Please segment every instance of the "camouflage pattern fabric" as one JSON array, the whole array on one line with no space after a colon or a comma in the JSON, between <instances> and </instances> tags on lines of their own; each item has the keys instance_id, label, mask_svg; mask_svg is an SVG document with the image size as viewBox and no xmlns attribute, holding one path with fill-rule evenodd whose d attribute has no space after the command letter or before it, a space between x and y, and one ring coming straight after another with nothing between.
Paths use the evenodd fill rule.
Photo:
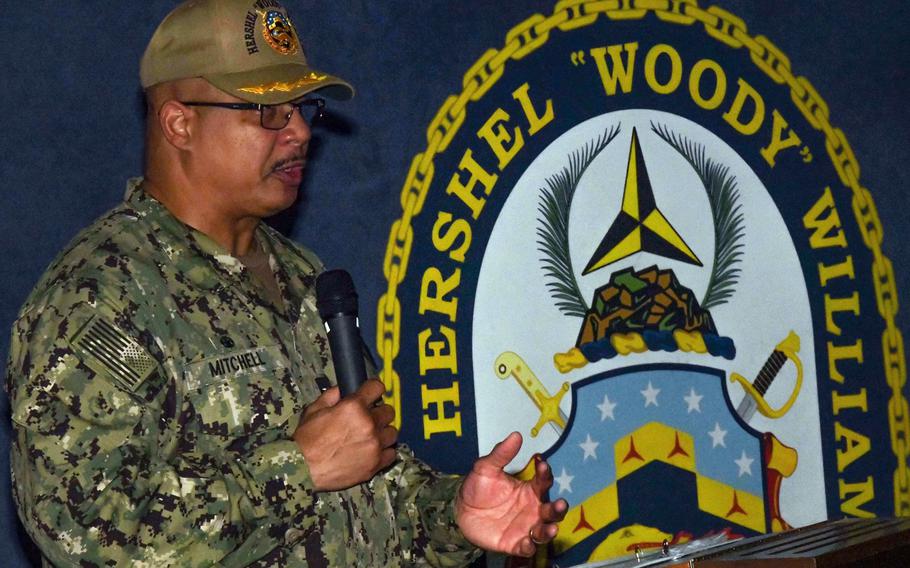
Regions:
<instances>
[{"instance_id":1,"label":"camouflage pattern fabric","mask_svg":"<svg viewBox=\"0 0 910 568\"><path fill-rule=\"evenodd\" d=\"M57 566L356 566L465 565L479 554L456 529L453 503L461 478L434 473L402 446L397 463L369 482L342 492L314 493L307 466L292 437L303 409L320 394L315 378L323 375L335 382L324 331L316 309L312 282L322 266L312 253L262 225L256 239L267 252L287 309L284 314L262 295L248 270L209 238L176 220L161 204L142 192L140 179L131 180L126 201L79 234L42 277L14 324L6 387L10 398L14 432L12 459L15 498L22 521L50 564Z\"/></svg>"}]
</instances>

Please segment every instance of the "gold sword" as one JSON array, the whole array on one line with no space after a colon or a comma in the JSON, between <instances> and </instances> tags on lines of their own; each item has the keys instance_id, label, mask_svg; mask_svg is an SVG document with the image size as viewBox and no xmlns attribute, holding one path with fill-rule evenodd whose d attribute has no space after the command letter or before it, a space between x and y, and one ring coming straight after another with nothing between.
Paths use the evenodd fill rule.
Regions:
<instances>
[{"instance_id":1,"label":"gold sword","mask_svg":"<svg viewBox=\"0 0 910 568\"><path fill-rule=\"evenodd\" d=\"M494 366L495 373L500 379L504 380L511 376L515 379L539 410L541 415L536 424L531 430L531 436L536 437L543 425L549 423L560 435L566 426L567 418L559 407L562 397L569 391L570 385L565 381L555 395L550 395L542 383L520 356L512 352L505 352L496 358Z\"/></svg>"}]
</instances>

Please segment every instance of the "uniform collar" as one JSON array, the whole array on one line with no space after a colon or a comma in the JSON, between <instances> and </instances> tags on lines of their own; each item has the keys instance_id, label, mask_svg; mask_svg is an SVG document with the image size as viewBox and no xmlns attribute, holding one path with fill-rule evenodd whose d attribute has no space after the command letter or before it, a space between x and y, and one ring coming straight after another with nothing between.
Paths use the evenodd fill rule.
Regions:
<instances>
[{"instance_id":1,"label":"uniform collar","mask_svg":"<svg viewBox=\"0 0 910 568\"><path fill-rule=\"evenodd\" d=\"M214 291L226 284L235 289L239 296L250 308L266 306L274 310L272 303L262 296L252 280L253 276L240 260L233 256L212 238L179 220L160 202L143 190L143 177L129 179L124 197L126 205L140 218L150 225L153 234L159 241L159 248L167 255L174 267L198 287ZM287 307L290 311L291 307L285 271L277 266L276 255L279 240L274 236L274 230L260 222L254 236L262 248L270 257L270 263L276 276ZM200 257L221 277L215 277L200 267Z\"/></svg>"}]
</instances>

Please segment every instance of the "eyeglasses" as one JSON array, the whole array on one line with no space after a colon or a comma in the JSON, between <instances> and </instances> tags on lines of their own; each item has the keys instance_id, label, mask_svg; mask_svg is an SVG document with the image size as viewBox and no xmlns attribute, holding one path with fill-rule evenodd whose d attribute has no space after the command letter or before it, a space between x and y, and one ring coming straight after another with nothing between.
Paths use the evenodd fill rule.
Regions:
<instances>
[{"instance_id":1,"label":"eyeglasses","mask_svg":"<svg viewBox=\"0 0 910 568\"><path fill-rule=\"evenodd\" d=\"M260 123L263 128L271 130L281 130L287 126L295 109L299 112L301 116L308 125L312 125L314 121L323 116L325 104L325 100L317 97L312 97L296 102L271 105L252 103L207 102L193 101L179 101L184 105L189 106L212 107L234 110L258 110L260 115Z\"/></svg>"}]
</instances>

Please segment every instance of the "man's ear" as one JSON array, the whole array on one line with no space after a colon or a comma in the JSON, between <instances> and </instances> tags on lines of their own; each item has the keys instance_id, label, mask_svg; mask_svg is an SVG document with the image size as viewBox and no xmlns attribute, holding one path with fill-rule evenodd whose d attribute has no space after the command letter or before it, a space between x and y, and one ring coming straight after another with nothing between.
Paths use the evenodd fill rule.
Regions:
<instances>
[{"instance_id":1,"label":"man's ear","mask_svg":"<svg viewBox=\"0 0 910 568\"><path fill-rule=\"evenodd\" d=\"M175 100L169 100L162 105L158 112L158 120L159 126L166 140L175 147L181 150L187 149L190 145L195 113L188 107Z\"/></svg>"}]
</instances>

